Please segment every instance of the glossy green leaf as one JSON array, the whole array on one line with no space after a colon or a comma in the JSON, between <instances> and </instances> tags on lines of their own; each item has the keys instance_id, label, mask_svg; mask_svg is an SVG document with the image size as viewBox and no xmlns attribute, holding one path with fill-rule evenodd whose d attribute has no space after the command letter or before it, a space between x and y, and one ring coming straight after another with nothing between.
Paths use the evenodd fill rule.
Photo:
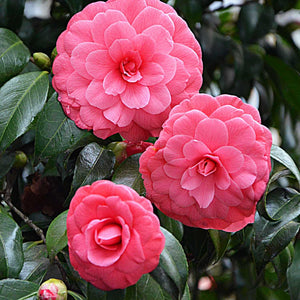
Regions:
<instances>
[{"instance_id":1,"label":"glossy green leaf","mask_svg":"<svg viewBox=\"0 0 300 300\"><path fill-rule=\"evenodd\" d=\"M8 80L22 71L25 66L28 62L30 57L30 53L27 47L23 43L13 32L9 30L4 28L0 28L0 41L1 39L0 48L0 86ZM1 2L0 7L1 9Z\"/></svg>"},{"instance_id":2,"label":"glossy green leaf","mask_svg":"<svg viewBox=\"0 0 300 300\"><path fill-rule=\"evenodd\" d=\"M67 210L56 217L51 223L47 231L46 238L46 240L47 250L50 256L50 258L52 258L60 251L67 246L67 235L66 220L68 212Z\"/></svg>"},{"instance_id":3,"label":"glossy green leaf","mask_svg":"<svg viewBox=\"0 0 300 300\"><path fill-rule=\"evenodd\" d=\"M247 43L252 43L265 35L275 26L274 13L272 7L262 5L258 3L253 3L253 2L246 5L242 6L239 16L238 23L238 28L240 37L242 42Z\"/></svg>"},{"instance_id":4,"label":"glossy green leaf","mask_svg":"<svg viewBox=\"0 0 300 300\"><path fill-rule=\"evenodd\" d=\"M74 298L72 299L79 300L86 300L86 298L79 294L75 292L68 290L68 294Z\"/></svg>"},{"instance_id":5,"label":"glossy green leaf","mask_svg":"<svg viewBox=\"0 0 300 300\"><path fill-rule=\"evenodd\" d=\"M37 299L34 296L26 298L25 297L38 292L39 286L39 285L33 282L26 281L22 280L12 279L3 279L5 280L0 280L0 300L19 300L23 299L30 300Z\"/></svg>"},{"instance_id":6,"label":"glossy green leaf","mask_svg":"<svg viewBox=\"0 0 300 300\"><path fill-rule=\"evenodd\" d=\"M162 300L166 299L164 295L163 291L160 285L148 274L144 274L136 284L132 286L127 288L126 291L125 300L141 300L139 299L148 300Z\"/></svg>"},{"instance_id":7,"label":"glossy green leaf","mask_svg":"<svg viewBox=\"0 0 300 300\"><path fill-rule=\"evenodd\" d=\"M0 149L4 150L6 148L17 138L26 132L35 117L42 109L46 101L49 84L47 72L31 72L14 77L1 87L0 92Z\"/></svg>"},{"instance_id":8,"label":"glossy green leaf","mask_svg":"<svg viewBox=\"0 0 300 300\"><path fill-rule=\"evenodd\" d=\"M231 235L230 233L219 230L210 229L209 232L211 238L215 247L216 253L216 261L218 261L223 257L228 245L230 241Z\"/></svg>"},{"instance_id":9,"label":"glossy green leaf","mask_svg":"<svg viewBox=\"0 0 300 300\"><path fill-rule=\"evenodd\" d=\"M12 167L14 163L15 159L15 153L6 152L2 152L1 154L0 152L0 179L6 175Z\"/></svg>"},{"instance_id":10,"label":"glossy green leaf","mask_svg":"<svg viewBox=\"0 0 300 300\"><path fill-rule=\"evenodd\" d=\"M20 228L14 220L6 214L1 212L0 215L0 278L14 278L18 277L23 265L24 261L24 257L22 247L22 236Z\"/></svg>"},{"instance_id":11,"label":"glossy green leaf","mask_svg":"<svg viewBox=\"0 0 300 300\"><path fill-rule=\"evenodd\" d=\"M176 238L169 232L165 229L161 227L161 231L162 231L165 237L165 247L160 257L159 267L163 270L165 274L172 280L176 287L178 296L181 297L184 293L185 288L188 274L188 267L186 257L182 247ZM158 283L162 284L162 279L156 276L160 274L152 273L151 274Z\"/></svg>"},{"instance_id":12,"label":"glossy green leaf","mask_svg":"<svg viewBox=\"0 0 300 300\"><path fill-rule=\"evenodd\" d=\"M104 179L110 177L112 173L115 162L115 157L112 152L101 147L96 143L91 143L85 146L78 156L75 167L73 179L70 192L68 196L67 202L69 202L73 196L76 190L81 186L92 184L95 181Z\"/></svg>"},{"instance_id":13,"label":"glossy green leaf","mask_svg":"<svg viewBox=\"0 0 300 300\"><path fill-rule=\"evenodd\" d=\"M19 279L30 281L39 284L41 283L48 269L50 262L47 256L47 250L45 245L36 245L36 242L28 242L23 244L24 258L24 264L22 269L19 275Z\"/></svg>"},{"instance_id":14,"label":"glossy green leaf","mask_svg":"<svg viewBox=\"0 0 300 300\"><path fill-rule=\"evenodd\" d=\"M169 217L164 214L159 210L157 210L157 214L159 218L161 226L168 230L171 233L175 236L177 240L181 241L183 236L184 231L183 224L180 222Z\"/></svg>"},{"instance_id":15,"label":"glossy green leaf","mask_svg":"<svg viewBox=\"0 0 300 300\"><path fill-rule=\"evenodd\" d=\"M114 182L117 184L123 184L132 188L141 195L145 194L145 190L143 182L143 180L139 171L139 159L141 154L135 154L126 159L117 169L114 174L112 180Z\"/></svg>"},{"instance_id":16,"label":"glossy green leaf","mask_svg":"<svg viewBox=\"0 0 300 300\"><path fill-rule=\"evenodd\" d=\"M288 153L287 153L281 148L275 145L272 145L271 152L271 157L282 164L292 172L295 176L298 181L298 182L300 186L300 174L299 170L296 165L292 158L290 157ZM299 83L300 85L300 80Z\"/></svg>"},{"instance_id":17,"label":"glossy green leaf","mask_svg":"<svg viewBox=\"0 0 300 300\"><path fill-rule=\"evenodd\" d=\"M278 99L283 99L289 105L291 109L291 113L298 117L298 113L300 110L300 101L298 97L300 92L300 76L298 72L279 58L272 56L268 55L263 59L265 60L269 76L270 76L273 82L274 88L278 93Z\"/></svg>"},{"instance_id":18,"label":"glossy green leaf","mask_svg":"<svg viewBox=\"0 0 300 300\"><path fill-rule=\"evenodd\" d=\"M292 300L299 300L300 292L300 284L299 286L300 278L300 240L297 240L296 244L295 245L295 253L293 261L287 272L287 279L289 288L289 292L291 299Z\"/></svg>"},{"instance_id":19,"label":"glossy green leaf","mask_svg":"<svg viewBox=\"0 0 300 300\"><path fill-rule=\"evenodd\" d=\"M125 289L123 290L114 290L107 292L101 290L92 285L93 284L88 283L87 288L87 299L96 300L124 300L125 298Z\"/></svg>"},{"instance_id":20,"label":"glossy green leaf","mask_svg":"<svg viewBox=\"0 0 300 300\"><path fill-rule=\"evenodd\" d=\"M38 119L36 126L35 155L36 158L47 158L55 156L62 152L75 147L83 140L93 136L91 132L89 132L79 129L72 120L69 119L64 113L62 109L61 105L57 99L57 95L55 92L44 107Z\"/></svg>"}]
</instances>

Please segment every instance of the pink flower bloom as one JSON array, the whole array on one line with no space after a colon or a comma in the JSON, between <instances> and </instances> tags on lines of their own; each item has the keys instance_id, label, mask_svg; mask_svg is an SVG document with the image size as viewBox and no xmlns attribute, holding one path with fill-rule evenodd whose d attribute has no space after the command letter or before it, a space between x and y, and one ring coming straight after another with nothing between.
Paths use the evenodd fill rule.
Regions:
<instances>
[{"instance_id":1,"label":"pink flower bloom","mask_svg":"<svg viewBox=\"0 0 300 300\"><path fill-rule=\"evenodd\" d=\"M140 158L140 171L143 176L148 198L161 210L169 216L189 226L224 230L230 232L239 230L248 224L253 222L257 202L264 192L269 177L270 167L270 151L272 140L270 131L262 125L258 111L235 96L224 95L214 98L208 95L198 94L174 107L168 120L164 123L162 131L154 146L147 148Z\"/></svg>"},{"instance_id":2,"label":"pink flower bloom","mask_svg":"<svg viewBox=\"0 0 300 300\"><path fill-rule=\"evenodd\" d=\"M185 22L178 16L172 7L158 0L109 0L105 2L96 2L89 5L82 11L72 17L66 29L60 36L57 42L57 49L58 55L53 64L53 86L59 95L59 99L67 116L74 120L77 126L84 129L93 129L95 135L104 139L113 134L119 133L128 140L133 141L143 140L151 136L158 136L162 124L167 118L171 108L192 93L198 92L202 83L202 72L201 49L195 38Z\"/></svg>"},{"instance_id":3,"label":"pink flower bloom","mask_svg":"<svg viewBox=\"0 0 300 300\"><path fill-rule=\"evenodd\" d=\"M149 200L140 196L132 189L124 185L117 185L110 181L103 180L95 182L90 186L85 186L78 189L71 203L67 218L67 232L71 265L79 272L80 276L102 290L123 289L136 283L142 275L151 271L158 265L160 254L164 247L165 238L160 230L159 220L153 213L153 209Z\"/></svg>"}]
</instances>

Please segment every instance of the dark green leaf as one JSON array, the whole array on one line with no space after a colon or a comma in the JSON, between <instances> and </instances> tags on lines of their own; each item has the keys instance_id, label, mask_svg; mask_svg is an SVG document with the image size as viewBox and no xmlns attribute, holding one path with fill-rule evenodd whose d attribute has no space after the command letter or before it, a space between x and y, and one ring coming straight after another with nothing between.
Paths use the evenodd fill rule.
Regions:
<instances>
[{"instance_id":1,"label":"dark green leaf","mask_svg":"<svg viewBox=\"0 0 300 300\"><path fill-rule=\"evenodd\" d=\"M0 149L5 149L17 138L27 131L34 118L42 109L46 101L49 84L47 72L33 72L16 76L1 87L0 92Z\"/></svg>"},{"instance_id":2,"label":"dark green leaf","mask_svg":"<svg viewBox=\"0 0 300 300\"><path fill-rule=\"evenodd\" d=\"M141 300L139 299L148 300L163 300L165 299L163 291L160 285L148 274L144 274L136 284L136 285L129 287L126 289L126 293L125 300Z\"/></svg>"},{"instance_id":3,"label":"dark green leaf","mask_svg":"<svg viewBox=\"0 0 300 300\"><path fill-rule=\"evenodd\" d=\"M5 279L0 281L0 300L15 300L20 299L36 292L37 294L39 287L39 285L33 282L26 281L22 280L10 279ZM26 300L32 300L37 298L33 296L29 298L26 298Z\"/></svg>"},{"instance_id":4,"label":"dark green leaf","mask_svg":"<svg viewBox=\"0 0 300 300\"><path fill-rule=\"evenodd\" d=\"M71 296L76 300L86 300L86 298L79 294L75 292L68 290L68 294Z\"/></svg>"},{"instance_id":5,"label":"dark green leaf","mask_svg":"<svg viewBox=\"0 0 300 300\"><path fill-rule=\"evenodd\" d=\"M165 247L160 257L159 267L163 269L163 270L172 280L175 284L178 290L178 295L181 297L184 293L185 288L188 274L188 267L186 257L181 245L175 237L169 232L165 229L161 227L161 231L162 231L166 239L165 243ZM155 274L151 274L157 282L161 284L161 279L156 277Z\"/></svg>"},{"instance_id":6,"label":"dark green leaf","mask_svg":"<svg viewBox=\"0 0 300 300\"><path fill-rule=\"evenodd\" d=\"M46 158L58 155L60 153L73 148L83 139L85 139L89 137L93 137L92 133L79 129L72 120L69 119L64 113L60 104L57 99L57 95L55 92L45 105L39 117L36 127L35 154L35 158Z\"/></svg>"},{"instance_id":7,"label":"dark green leaf","mask_svg":"<svg viewBox=\"0 0 300 300\"><path fill-rule=\"evenodd\" d=\"M0 179L8 173L8 172L12 167L14 163L15 159L15 153L4 152L0 154Z\"/></svg>"},{"instance_id":8,"label":"dark green leaf","mask_svg":"<svg viewBox=\"0 0 300 300\"><path fill-rule=\"evenodd\" d=\"M145 190L143 182L141 175L139 171L139 159L141 154L135 154L126 159L117 169L114 174L112 180L114 182L117 184L123 184L132 188L141 195L145 194Z\"/></svg>"},{"instance_id":9,"label":"dark green leaf","mask_svg":"<svg viewBox=\"0 0 300 300\"><path fill-rule=\"evenodd\" d=\"M19 227L13 219L7 215L1 212L0 215L0 278L14 278L18 277L23 265L24 261L24 257L22 247L22 235Z\"/></svg>"},{"instance_id":10,"label":"dark green leaf","mask_svg":"<svg viewBox=\"0 0 300 300\"><path fill-rule=\"evenodd\" d=\"M55 218L51 223L47 231L46 238L46 240L47 250L50 256L50 258L52 258L60 251L67 246L67 235L66 220L68 212L69 211L65 211Z\"/></svg>"},{"instance_id":11,"label":"dark green leaf","mask_svg":"<svg viewBox=\"0 0 300 300\"><path fill-rule=\"evenodd\" d=\"M0 48L0 86L8 80L22 71L22 70L28 62L30 57L30 53L28 49L18 37L14 33L9 30L4 28L0 28L0 41L1 39ZM1 12L0 14L0 21L1 19ZM0 3L0 9L1 7L1 1Z\"/></svg>"},{"instance_id":12,"label":"dark green leaf","mask_svg":"<svg viewBox=\"0 0 300 300\"><path fill-rule=\"evenodd\" d=\"M45 245L38 245L34 242L28 242L23 244L24 258L24 264L19 276L20 279L29 281L34 282L40 285L47 271L48 267L50 263L49 259L47 257L47 250Z\"/></svg>"},{"instance_id":13,"label":"dark green leaf","mask_svg":"<svg viewBox=\"0 0 300 300\"><path fill-rule=\"evenodd\" d=\"M176 9L180 11L185 17L189 23L190 26L192 27L195 23L200 21L200 18L202 14L202 10L201 1L193 0L177 0L175 5Z\"/></svg>"},{"instance_id":14,"label":"dark green leaf","mask_svg":"<svg viewBox=\"0 0 300 300\"><path fill-rule=\"evenodd\" d=\"M23 14L24 10L25 0L0 0L0 27L7 27L15 31L19 29L21 25L23 18Z\"/></svg>"},{"instance_id":15,"label":"dark green leaf","mask_svg":"<svg viewBox=\"0 0 300 300\"><path fill-rule=\"evenodd\" d=\"M73 196L76 190L81 186L92 184L94 181L101 180L107 178L112 174L115 161L115 157L113 153L101 147L96 143L91 143L82 150L78 156L75 167L74 171L74 175L72 183L70 192L68 196L67 202L69 202Z\"/></svg>"},{"instance_id":16,"label":"dark green leaf","mask_svg":"<svg viewBox=\"0 0 300 300\"><path fill-rule=\"evenodd\" d=\"M159 210L157 210L157 214L160 220L160 222L161 226L168 230L171 233L180 241L182 240L183 234L184 233L183 224L180 222L169 217L164 214Z\"/></svg>"},{"instance_id":17,"label":"dark green leaf","mask_svg":"<svg viewBox=\"0 0 300 300\"><path fill-rule=\"evenodd\" d=\"M300 186L300 173L295 163L291 157L281 148L275 145L272 145L271 152L271 157L282 164L292 172L295 176L298 181L298 182ZM300 80L299 83L300 85Z\"/></svg>"},{"instance_id":18,"label":"dark green leaf","mask_svg":"<svg viewBox=\"0 0 300 300\"><path fill-rule=\"evenodd\" d=\"M230 233L219 230L215 230L211 229L210 228L209 233L215 247L216 253L216 261L219 261L223 256L225 252L230 241L231 235Z\"/></svg>"},{"instance_id":19,"label":"dark green leaf","mask_svg":"<svg viewBox=\"0 0 300 300\"><path fill-rule=\"evenodd\" d=\"M299 300L300 292L300 284L299 286L300 278L300 240L297 240L296 244L295 245L295 254L294 259L292 263L287 272L287 278L291 300Z\"/></svg>"},{"instance_id":20,"label":"dark green leaf","mask_svg":"<svg viewBox=\"0 0 300 300\"><path fill-rule=\"evenodd\" d=\"M87 290L87 299L96 300L124 300L125 296L125 290L115 290L107 292L101 290L96 288L92 284L88 283Z\"/></svg>"},{"instance_id":21,"label":"dark green leaf","mask_svg":"<svg viewBox=\"0 0 300 300\"><path fill-rule=\"evenodd\" d=\"M74 14L78 12L82 9L82 0L66 0L67 3L69 7L72 14Z\"/></svg>"},{"instance_id":22,"label":"dark green leaf","mask_svg":"<svg viewBox=\"0 0 300 300\"><path fill-rule=\"evenodd\" d=\"M239 15L238 24L239 34L242 42L249 43L253 42L267 34L275 26L274 13L272 7L268 6L264 6L258 3L250 3L243 6L241 10Z\"/></svg>"}]
</instances>

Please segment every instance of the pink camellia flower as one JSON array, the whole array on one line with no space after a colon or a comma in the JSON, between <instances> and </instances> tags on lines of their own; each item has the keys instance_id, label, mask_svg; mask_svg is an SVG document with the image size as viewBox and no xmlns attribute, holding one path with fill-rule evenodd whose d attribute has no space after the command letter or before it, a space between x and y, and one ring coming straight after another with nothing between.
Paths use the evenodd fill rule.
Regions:
<instances>
[{"instance_id":1,"label":"pink camellia flower","mask_svg":"<svg viewBox=\"0 0 300 300\"><path fill-rule=\"evenodd\" d=\"M72 17L66 29L59 37L57 43L57 50L58 54L53 65L53 86L59 95L59 99L67 116L74 120L77 126L84 129L93 129L95 135L104 139L113 134L119 133L129 141L137 141L145 139L151 136L158 136L162 124L167 118L171 108L193 93L198 92L202 83L202 70L201 49L194 36L186 24L176 13L172 7L158 0L109 0L92 3L83 10Z\"/></svg>"},{"instance_id":2,"label":"pink camellia flower","mask_svg":"<svg viewBox=\"0 0 300 300\"><path fill-rule=\"evenodd\" d=\"M244 103L237 97L228 95L222 95L215 98L204 94L197 94L173 108L156 143L145 151L140 158L140 171L143 177L148 197L163 212L169 216L180 221L188 226L223 230L231 232L239 230L253 221L257 202L264 192L269 177L270 167L270 151L272 140L270 131L261 124L259 113L254 107Z\"/></svg>"},{"instance_id":3,"label":"pink camellia flower","mask_svg":"<svg viewBox=\"0 0 300 300\"><path fill-rule=\"evenodd\" d=\"M158 218L154 215L151 202L145 198L140 196L132 189L124 185L117 185L110 181L103 180L95 182L90 186L86 186L79 188L71 202L67 218L67 231L70 259L72 265L79 272L80 276L102 290L123 289L136 283L142 275L151 271L158 265L160 254L164 247L165 238L161 231Z\"/></svg>"}]
</instances>

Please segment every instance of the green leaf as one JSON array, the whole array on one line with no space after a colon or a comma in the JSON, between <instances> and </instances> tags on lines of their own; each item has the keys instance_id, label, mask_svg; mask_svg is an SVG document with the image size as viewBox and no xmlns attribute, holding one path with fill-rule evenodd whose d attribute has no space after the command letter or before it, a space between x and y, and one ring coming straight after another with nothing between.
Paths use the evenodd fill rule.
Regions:
<instances>
[{"instance_id":1,"label":"green leaf","mask_svg":"<svg viewBox=\"0 0 300 300\"><path fill-rule=\"evenodd\" d=\"M19 227L15 221L10 217L4 213L0 213L0 278L14 278L18 277L23 265L24 261L24 257L22 247L22 235Z\"/></svg>"},{"instance_id":2,"label":"green leaf","mask_svg":"<svg viewBox=\"0 0 300 300\"><path fill-rule=\"evenodd\" d=\"M81 186L92 184L94 181L101 180L107 178L112 174L115 161L115 157L113 153L101 147L96 143L89 143L79 154L75 166L73 179L70 192L66 201L69 202L75 193L76 190Z\"/></svg>"},{"instance_id":3,"label":"green leaf","mask_svg":"<svg viewBox=\"0 0 300 300\"><path fill-rule=\"evenodd\" d=\"M5 152L4 152L0 154L0 179L6 175L12 167L14 163L15 159L15 153Z\"/></svg>"},{"instance_id":4,"label":"green leaf","mask_svg":"<svg viewBox=\"0 0 300 300\"><path fill-rule=\"evenodd\" d=\"M31 72L14 77L0 88L0 149L4 150L6 148L17 138L27 131L34 118L42 109L46 101L49 84L47 72Z\"/></svg>"},{"instance_id":5,"label":"green leaf","mask_svg":"<svg viewBox=\"0 0 300 300\"><path fill-rule=\"evenodd\" d=\"M48 269L50 262L47 256L47 250L45 245L36 245L36 242L28 242L23 244L24 258L24 264L19 276L20 279L29 281L34 282L40 285Z\"/></svg>"},{"instance_id":6,"label":"green leaf","mask_svg":"<svg viewBox=\"0 0 300 300\"><path fill-rule=\"evenodd\" d=\"M224 255L231 238L231 234L230 233L219 230L215 230L211 229L209 231L208 229L211 238L215 247L216 253L216 261L219 261Z\"/></svg>"},{"instance_id":7,"label":"green leaf","mask_svg":"<svg viewBox=\"0 0 300 300\"><path fill-rule=\"evenodd\" d=\"M112 180L114 182L117 184L123 184L132 188L138 193L141 194L139 195L145 194L145 190L143 182L143 180L139 171L139 159L141 155L142 154L135 154L126 159L117 169L114 174Z\"/></svg>"},{"instance_id":8,"label":"green leaf","mask_svg":"<svg viewBox=\"0 0 300 300\"><path fill-rule=\"evenodd\" d=\"M86 139L89 137L93 137L92 133L79 129L72 120L69 119L64 113L62 109L61 105L57 99L57 95L55 92L44 107L38 119L36 127L35 154L35 158L47 158L55 156L64 151L74 148L82 139Z\"/></svg>"},{"instance_id":9,"label":"green leaf","mask_svg":"<svg viewBox=\"0 0 300 300\"><path fill-rule=\"evenodd\" d=\"M144 274L137 283L133 286L128 287L126 290L125 300L141 300L139 299L148 300L161 300L165 299L163 291L158 283L148 274Z\"/></svg>"},{"instance_id":10,"label":"green leaf","mask_svg":"<svg viewBox=\"0 0 300 300\"><path fill-rule=\"evenodd\" d=\"M0 300L15 300L23 298L32 294L36 292L37 294L39 287L39 285L33 282L26 281L22 280L12 279L5 279L0 281ZM32 300L37 298L35 297L29 297L31 298L26 298L26 300Z\"/></svg>"},{"instance_id":11,"label":"green leaf","mask_svg":"<svg viewBox=\"0 0 300 300\"><path fill-rule=\"evenodd\" d=\"M258 3L249 3L249 4L242 6L239 16L238 23L238 28L240 37L242 42L247 43L252 43L265 35L275 26L274 13L272 7L268 6L264 6Z\"/></svg>"},{"instance_id":12,"label":"green leaf","mask_svg":"<svg viewBox=\"0 0 300 300\"><path fill-rule=\"evenodd\" d=\"M1 39L0 48L0 86L8 80L22 71L25 66L28 62L30 57L30 53L27 47L23 43L13 32L9 30L4 28L0 28L0 41Z\"/></svg>"},{"instance_id":13,"label":"green leaf","mask_svg":"<svg viewBox=\"0 0 300 300\"><path fill-rule=\"evenodd\" d=\"M300 284L299 286L300 278L300 240L297 240L295 246L295 253L293 261L287 272L287 279L289 288L289 292L291 299L292 300L299 300L300 290Z\"/></svg>"},{"instance_id":14,"label":"green leaf","mask_svg":"<svg viewBox=\"0 0 300 300\"><path fill-rule=\"evenodd\" d=\"M72 14L74 14L78 12L82 9L82 0L66 0L67 3L69 7Z\"/></svg>"},{"instance_id":15,"label":"green leaf","mask_svg":"<svg viewBox=\"0 0 300 300\"><path fill-rule=\"evenodd\" d=\"M160 222L161 226L168 230L171 233L175 236L177 240L181 241L183 236L184 231L183 224L180 222L169 217L164 214L159 210L157 210L157 214L160 220Z\"/></svg>"},{"instance_id":16,"label":"green leaf","mask_svg":"<svg viewBox=\"0 0 300 300\"><path fill-rule=\"evenodd\" d=\"M69 290L67 291L70 296L71 296L76 300L86 300L86 298L79 294L75 292Z\"/></svg>"},{"instance_id":17,"label":"green leaf","mask_svg":"<svg viewBox=\"0 0 300 300\"><path fill-rule=\"evenodd\" d=\"M47 250L50 256L50 258L52 258L60 251L67 246L67 235L66 220L68 212L67 210L56 217L51 223L47 231L46 238L46 242Z\"/></svg>"},{"instance_id":18,"label":"green leaf","mask_svg":"<svg viewBox=\"0 0 300 300\"><path fill-rule=\"evenodd\" d=\"M101 290L96 288L96 287L89 283L88 282L87 289L87 299L96 300L124 300L125 294L125 290L114 290L107 292Z\"/></svg>"},{"instance_id":19,"label":"green leaf","mask_svg":"<svg viewBox=\"0 0 300 300\"><path fill-rule=\"evenodd\" d=\"M15 31L17 31L20 27L22 23L24 10L25 0L0 0L0 27L7 27Z\"/></svg>"},{"instance_id":20,"label":"green leaf","mask_svg":"<svg viewBox=\"0 0 300 300\"><path fill-rule=\"evenodd\" d=\"M166 289L163 284L162 278L163 278L167 275L173 282L177 288L177 292L173 290L180 298L183 295L185 290L188 273L188 267L186 257L182 247L176 238L169 232L165 229L161 227L161 231L162 231L165 237L165 247L160 257L159 268L161 268L164 272L163 276L159 276L156 272L151 272L151 276L168 292L171 290L170 288Z\"/></svg>"},{"instance_id":21,"label":"green leaf","mask_svg":"<svg viewBox=\"0 0 300 300\"><path fill-rule=\"evenodd\" d=\"M295 163L291 157L281 148L275 145L272 145L271 152L271 157L282 164L292 172L295 176L298 181L298 182L300 186L300 173Z\"/></svg>"}]
</instances>

